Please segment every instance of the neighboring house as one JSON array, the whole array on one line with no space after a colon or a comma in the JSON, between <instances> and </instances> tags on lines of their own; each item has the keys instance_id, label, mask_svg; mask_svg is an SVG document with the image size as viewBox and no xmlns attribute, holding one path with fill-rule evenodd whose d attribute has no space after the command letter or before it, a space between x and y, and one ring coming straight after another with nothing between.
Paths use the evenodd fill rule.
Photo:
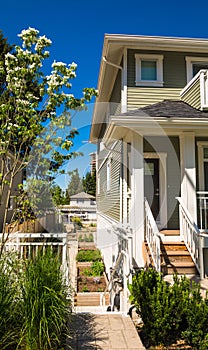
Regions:
<instances>
[{"instance_id":1,"label":"neighboring house","mask_svg":"<svg viewBox=\"0 0 208 350\"><path fill-rule=\"evenodd\" d=\"M60 207L60 211L62 216L65 223L71 222L72 217L78 217L83 221L87 223L92 223L96 222L97 217L96 216L96 202L95 197L84 192L82 192L77 194L70 197L70 205L64 205Z\"/></svg>"},{"instance_id":2,"label":"neighboring house","mask_svg":"<svg viewBox=\"0 0 208 350\"><path fill-rule=\"evenodd\" d=\"M207 227L208 177L208 39L199 39L118 35L105 35L98 84L99 95L95 106L90 136L91 142L97 143L97 205L98 209L97 236L97 246L101 249L109 278L121 281L116 287L120 294L121 309L126 310L128 297L127 283L131 281L132 274L138 269L151 264L164 273L177 273L199 274L201 278L208 275L208 242L205 235ZM186 248L184 255L178 253L177 245Z\"/></svg>"}]
</instances>

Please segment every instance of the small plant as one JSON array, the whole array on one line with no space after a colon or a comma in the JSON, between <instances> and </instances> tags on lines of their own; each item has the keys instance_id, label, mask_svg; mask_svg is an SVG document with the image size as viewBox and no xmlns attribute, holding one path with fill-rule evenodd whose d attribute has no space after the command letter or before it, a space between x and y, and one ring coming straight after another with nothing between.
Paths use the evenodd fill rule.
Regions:
<instances>
[{"instance_id":1,"label":"small plant","mask_svg":"<svg viewBox=\"0 0 208 350\"><path fill-rule=\"evenodd\" d=\"M79 262L86 262L97 261L101 261L101 252L97 249L95 250L81 250L77 253L76 260Z\"/></svg>"},{"instance_id":2,"label":"small plant","mask_svg":"<svg viewBox=\"0 0 208 350\"><path fill-rule=\"evenodd\" d=\"M102 276L104 272L104 263L101 261L97 261L93 262L93 263L91 267L92 271L92 276Z\"/></svg>"},{"instance_id":3,"label":"small plant","mask_svg":"<svg viewBox=\"0 0 208 350\"><path fill-rule=\"evenodd\" d=\"M92 227L96 227L97 226L96 223L90 223L90 225L88 226Z\"/></svg>"},{"instance_id":4,"label":"small plant","mask_svg":"<svg viewBox=\"0 0 208 350\"><path fill-rule=\"evenodd\" d=\"M72 223L73 223L80 228L84 227L83 226L81 219L78 217L74 217L71 219Z\"/></svg>"},{"instance_id":5,"label":"small plant","mask_svg":"<svg viewBox=\"0 0 208 350\"><path fill-rule=\"evenodd\" d=\"M85 236L85 241L88 242L93 242L94 240L93 234L91 232L90 234Z\"/></svg>"},{"instance_id":6,"label":"small plant","mask_svg":"<svg viewBox=\"0 0 208 350\"><path fill-rule=\"evenodd\" d=\"M89 290L87 286L85 286L87 285L83 286L82 291L83 292L89 292Z\"/></svg>"}]
</instances>

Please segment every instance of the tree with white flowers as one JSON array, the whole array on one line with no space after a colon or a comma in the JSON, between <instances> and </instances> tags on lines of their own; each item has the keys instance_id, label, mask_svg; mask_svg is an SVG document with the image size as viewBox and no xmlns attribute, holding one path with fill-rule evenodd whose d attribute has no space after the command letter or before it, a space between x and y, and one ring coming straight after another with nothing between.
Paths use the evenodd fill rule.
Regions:
<instances>
[{"instance_id":1,"label":"tree with white flowers","mask_svg":"<svg viewBox=\"0 0 208 350\"><path fill-rule=\"evenodd\" d=\"M77 99L70 91L72 86L71 82L76 76L77 65L73 63L68 65L61 62L53 62L51 74L47 75L43 72L45 60L50 56L47 48L51 45L51 41L44 36L40 36L38 30L30 28L22 31L19 35L23 45L15 47L13 53L7 53L0 63L0 76L6 77L6 86L7 94L0 99L0 204L4 209L2 247L8 238L5 229L8 217L8 212L10 199L15 178L26 169L30 180L35 178L36 183L42 179L49 180L59 171L64 172L63 168L64 162L76 156L75 152L70 151L77 131L71 127L71 113L86 108L86 103L90 101L97 93L94 88L83 88L83 97Z\"/></svg>"}]
</instances>

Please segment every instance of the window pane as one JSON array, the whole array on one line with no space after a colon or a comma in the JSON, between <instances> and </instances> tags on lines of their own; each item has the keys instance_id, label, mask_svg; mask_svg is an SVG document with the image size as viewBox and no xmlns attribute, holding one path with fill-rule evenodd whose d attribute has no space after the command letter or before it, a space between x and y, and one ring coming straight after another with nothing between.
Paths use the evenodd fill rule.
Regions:
<instances>
[{"instance_id":1,"label":"window pane","mask_svg":"<svg viewBox=\"0 0 208 350\"><path fill-rule=\"evenodd\" d=\"M156 63L156 61L148 61L142 60L141 63L141 80L157 80Z\"/></svg>"},{"instance_id":2,"label":"window pane","mask_svg":"<svg viewBox=\"0 0 208 350\"><path fill-rule=\"evenodd\" d=\"M194 64L193 65L193 76L194 76L202 69L208 69L208 64L204 63L205 64L201 63L202 64L198 63L198 64L196 63Z\"/></svg>"},{"instance_id":3,"label":"window pane","mask_svg":"<svg viewBox=\"0 0 208 350\"><path fill-rule=\"evenodd\" d=\"M204 153L204 159L208 159L208 148L205 148L203 149Z\"/></svg>"}]
</instances>

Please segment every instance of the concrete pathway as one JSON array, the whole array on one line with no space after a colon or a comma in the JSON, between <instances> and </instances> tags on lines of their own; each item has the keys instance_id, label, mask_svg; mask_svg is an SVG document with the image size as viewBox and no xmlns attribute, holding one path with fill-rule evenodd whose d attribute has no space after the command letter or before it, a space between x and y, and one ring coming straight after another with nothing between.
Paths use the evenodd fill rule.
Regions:
<instances>
[{"instance_id":1,"label":"concrete pathway","mask_svg":"<svg viewBox=\"0 0 208 350\"><path fill-rule=\"evenodd\" d=\"M117 350L122 350L126 349L137 350L143 350L145 349L136 330L131 318L118 313L93 314L89 313L79 313L73 315L72 324L73 328L71 332L72 338L69 342L69 344L73 350L82 350L80 349L89 350Z\"/></svg>"}]
</instances>

